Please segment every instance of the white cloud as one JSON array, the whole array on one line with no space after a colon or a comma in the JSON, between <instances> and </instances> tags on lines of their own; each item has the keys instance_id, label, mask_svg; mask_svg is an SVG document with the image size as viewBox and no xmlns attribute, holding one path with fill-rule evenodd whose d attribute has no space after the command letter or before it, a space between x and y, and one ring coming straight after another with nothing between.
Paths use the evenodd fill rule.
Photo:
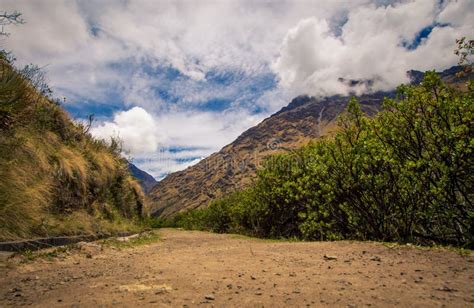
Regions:
<instances>
[{"instance_id":1,"label":"white cloud","mask_svg":"<svg viewBox=\"0 0 474 308\"><path fill-rule=\"evenodd\" d=\"M153 117L145 110L139 107L135 107L127 111L119 112L115 114L112 122L104 122L92 128L91 132L95 137L107 140L111 137L118 137L122 140L124 149L132 155L142 155L155 152L158 148L160 140L160 133Z\"/></svg>"},{"instance_id":2,"label":"white cloud","mask_svg":"<svg viewBox=\"0 0 474 308\"><path fill-rule=\"evenodd\" d=\"M438 21L444 23L449 23L455 26L460 26L462 27L470 25L472 31L472 26L473 20L472 22L474 11L474 1L450 1L439 15L438 17ZM472 32L466 34L472 34Z\"/></svg>"},{"instance_id":3,"label":"white cloud","mask_svg":"<svg viewBox=\"0 0 474 308\"><path fill-rule=\"evenodd\" d=\"M219 150L223 146L231 142L245 130L259 123L263 118L258 115L253 115L244 110L239 110L220 112L190 112L186 113L178 112L163 113L154 117L141 107L134 107L128 110L115 113L112 121L104 121L93 127L91 132L95 137L108 140L112 137L118 137L122 140L124 149L127 155L132 157L137 166L146 170L154 176L160 178L165 174L183 169L196 163L211 154Z\"/></svg>"},{"instance_id":4,"label":"white cloud","mask_svg":"<svg viewBox=\"0 0 474 308\"><path fill-rule=\"evenodd\" d=\"M441 8L436 0L401 1L389 6L390 1L280 1L276 3L255 1L149 1L145 0L119 1L3 0L1 9L22 11L27 24L7 29L13 34L5 42L7 48L12 49L21 63L31 62L47 67L52 86L73 99L81 99L87 94L87 99L105 100L103 89L115 88L131 103L149 108L158 98L139 87L163 81L143 74L139 70L142 63L155 66L169 65L195 81L204 81L206 73L213 70L228 71L241 71L250 76L268 72L271 62L275 73L281 78L281 85L293 93L327 94L347 92L347 87L336 80L340 77L351 79L377 79L376 89L389 88L405 80L405 70L415 68L423 69L444 68L456 62L451 50L454 44L451 38L472 34L473 27L474 2L469 0L445 1ZM194 86L188 79L175 81L173 88L188 90L183 98L187 102L202 99L227 89L218 88L211 90ZM417 50L411 51L401 46L401 41L412 41L417 32L435 22L451 25L442 29L436 28ZM125 74L110 64L129 62L138 67L138 71ZM364 91L364 87L355 90ZM344 25L339 24L347 19Z\"/></svg>"},{"instance_id":5,"label":"white cloud","mask_svg":"<svg viewBox=\"0 0 474 308\"><path fill-rule=\"evenodd\" d=\"M455 38L472 34L474 29L474 2L469 0L448 2L444 7L439 7L435 1L425 0L417 1L406 1L387 6L366 5L356 8L348 13L346 22L341 29L341 35L337 36L330 28L327 20L314 17L301 20L294 28L290 29L286 35L280 50L280 55L275 61L272 67L279 77L283 87L295 89L301 93L316 95L348 94L350 90L359 93L371 90L388 90L407 80L406 71L413 69L423 70L448 68L457 62L453 52ZM436 26L415 50L410 50L403 45L413 41L421 30L432 25ZM349 80L374 80L373 87L361 83L355 87L350 87L338 78Z\"/></svg>"},{"instance_id":6,"label":"white cloud","mask_svg":"<svg viewBox=\"0 0 474 308\"><path fill-rule=\"evenodd\" d=\"M150 96L144 91L137 92L135 86L130 86L130 77L111 65L127 61L139 67L144 61L147 65L162 66L169 65L194 80L202 82L206 73L212 70L227 71L240 71L252 76L269 70L268 65L278 53L278 48L288 29L304 17L331 18L369 1L365 0L349 1L319 1L315 4L308 1L281 1L277 3L254 1L153 1L145 0L123 1L74 1L52 0L35 1L23 0L2 0L2 9L9 11L17 10L23 13L26 24L8 29L12 34L5 42L6 47L12 50L22 64L33 63L46 67L52 85L59 94L78 100L82 98L104 100L104 88L119 88L125 98L133 96L135 101L150 101ZM187 98L204 97L206 90L198 87ZM160 82L148 76L149 82Z\"/></svg>"},{"instance_id":7,"label":"white cloud","mask_svg":"<svg viewBox=\"0 0 474 308\"><path fill-rule=\"evenodd\" d=\"M232 141L246 129L255 125L263 119L261 115L253 115L244 110L234 110L223 112L175 112L157 115L158 129L166 136L163 142L164 146L208 148L216 151L226 144Z\"/></svg>"},{"instance_id":8,"label":"white cloud","mask_svg":"<svg viewBox=\"0 0 474 308\"><path fill-rule=\"evenodd\" d=\"M249 114L246 110L236 110L232 112L191 112L187 113L175 112L163 114L157 116L157 123L158 131L163 134L163 138L160 144L160 150L151 155L135 155L138 166L148 171L154 176L158 178L168 173L181 170L198 162L202 159L219 150L225 145L231 142L247 129L257 124L263 119L262 116Z\"/></svg>"},{"instance_id":9,"label":"white cloud","mask_svg":"<svg viewBox=\"0 0 474 308\"><path fill-rule=\"evenodd\" d=\"M149 158L145 160L133 161L133 163L141 169L146 171L150 174L155 177L156 180L160 180L170 173L178 171L183 170L199 162L203 158L198 158L190 160L184 160L176 159L173 157L168 158Z\"/></svg>"},{"instance_id":10,"label":"white cloud","mask_svg":"<svg viewBox=\"0 0 474 308\"><path fill-rule=\"evenodd\" d=\"M217 150L234 139L243 131L259 122L263 117L287 104L292 97L305 93L322 95L348 92L348 87L337 79L376 79L375 89L390 88L406 80L405 71L409 69L444 69L457 62L452 52L455 37L473 34L474 0L442 1L442 8L434 0L398 1L390 7L388 0L249 1L167 1L133 0L128 1L2 0L2 10L22 12L27 24L7 28L11 36L1 41L5 48L13 51L21 64L34 63L45 67L52 85L58 95L67 95L69 103L81 105L85 100L108 104L121 100L119 109L132 109L121 112L94 128L94 134L103 137L119 134L132 155L144 162L143 166L155 175L180 169ZM256 98L248 93L254 86L252 77L275 73L281 83ZM420 30L435 23L449 25L445 27L436 27L416 50L407 50L401 42L411 42ZM205 76L210 72L242 74L243 78L227 84L209 83ZM233 99L233 103L223 112L205 112L201 107L208 99ZM171 79L154 71L169 67L187 77ZM243 108L255 105L266 112L255 116ZM165 90L177 100L168 100L155 92L157 88ZM165 150L173 147L195 149L175 152ZM157 148L167 155L164 159L157 156ZM365 91L366 87L362 85L354 90Z\"/></svg>"}]
</instances>

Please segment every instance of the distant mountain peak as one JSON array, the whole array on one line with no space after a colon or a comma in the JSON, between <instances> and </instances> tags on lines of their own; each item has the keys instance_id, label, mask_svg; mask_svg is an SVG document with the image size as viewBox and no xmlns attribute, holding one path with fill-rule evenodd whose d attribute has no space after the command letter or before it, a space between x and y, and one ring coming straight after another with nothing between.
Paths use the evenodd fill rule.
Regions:
<instances>
[{"instance_id":1,"label":"distant mountain peak","mask_svg":"<svg viewBox=\"0 0 474 308\"><path fill-rule=\"evenodd\" d=\"M154 177L139 168L133 164L129 162L128 166L130 171L135 178L139 181L142 187L142 188L146 194L150 192L153 187L157 184L157 182Z\"/></svg>"},{"instance_id":2,"label":"distant mountain peak","mask_svg":"<svg viewBox=\"0 0 474 308\"><path fill-rule=\"evenodd\" d=\"M173 173L155 185L149 194L153 202L153 210L156 215L171 216L180 211L207 206L210 201L244 187L251 183L257 169L267 156L298 148L319 137L332 134L337 129L337 118L345 109L350 98L349 96L333 96L322 98L317 98L306 95L300 95L292 100L287 106L241 134L235 141L227 145L217 152L185 170ZM381 108L384 97L394 97L396 92L392 91L369 93L358 96L362 111L371 116L375 115ZM439 74L445 79L453 82L454 74L461 69L452 68ZM411 70L412 82L418 82L423 73Z\"/></svg>"}]
</instances>

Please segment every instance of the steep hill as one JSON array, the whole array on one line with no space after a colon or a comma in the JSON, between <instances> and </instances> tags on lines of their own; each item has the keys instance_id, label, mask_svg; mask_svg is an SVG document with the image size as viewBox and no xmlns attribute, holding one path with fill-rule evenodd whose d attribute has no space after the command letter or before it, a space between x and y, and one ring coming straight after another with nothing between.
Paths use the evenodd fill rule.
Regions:
<instances>
[{"instance_id":1,"label":"steep hill","mask_svg":"<svg viewBox=\"0 0 474 308\"><path fill-rule=\"evenodd\" d=\"M20 71L13 67L6 54L2 52L0 56L0 240L6 240L59 235L136 230L138 226L136 223L147 211L142 190L127 168L127 161L120 156L120 147L118 142L107 143L92 138L86 126L73 122L58 102L51 98L40 71L30 68Z\"/></svg>"},{"instance_id":2,"label":"steep hill","mask_svg":"<svg viewBox=\"0 0 474 308\"><path fill-rule=\"evenodd\" d=\"M135 166L134 164L128 162L128 166L131 173L140 183L141 186L145 193L148 193L154 186L157 182L153 176Z\"/></svg>"},{"instance_id":3,"label":"steep hill","mask_svg":"<svg viewBox=\"0 0 474 308\"><path fill-rule=\"evenodd\" d=\"M278 152L287 151L298 148L312 140L329 134L336 129L338 116L344 112L350 97L335 96L319 99L313 97L301 96L292 100L289 105L239 136L236 140L197 164L182 171L172 173L156 185L149 194L152 200L152 212L156 215L168 217L182 210L202 207L207 205L210 201L243 187L250 183L257 169L265 157ZM395 91L361 95L358 99L364 112L370 116L380 111L384 96L395 96ZM454 76L461 68L455 67L440 73L443 79L451 83L457 83L461 85L463 80L459 80ZM414 83L420 82L421 72L411 71L409 73Z\"/></svg>"}]
</instances>

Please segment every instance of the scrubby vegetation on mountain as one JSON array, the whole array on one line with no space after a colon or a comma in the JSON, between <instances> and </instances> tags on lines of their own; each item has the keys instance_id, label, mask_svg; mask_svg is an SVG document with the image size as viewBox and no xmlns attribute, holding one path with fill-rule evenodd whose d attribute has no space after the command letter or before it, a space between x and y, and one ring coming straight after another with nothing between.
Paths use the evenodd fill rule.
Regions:
<instances>
[{"instance_id":1,"label":"scrubby vegetation on mountain","mask_svg":"<svg viewBox=\"0 0 474 308\"><path fill-rule=\"evenodd\" d=\"M474 247L474 126L473 81L469 80L466 91L457 90L444 84L435 72L427 72L421 85L404 85L399 87L397 99L386 98L381 112L372 119L361 112L360 106L354 99L349 103L347 113L339 118L339 129L334 137L316 140L309 145L287 154L279 154L268 159L251 187L211 203L208 208L177 214L169 223L190 229L206 229L218 232L235 232L264 237L295 237L305 239L351 239L450 244L470 247Z\"/></svg>"},{"instance_id":2,"label":"scrubby vegetation on mountain","mask_svg":"<svg viewBox=\"0 0 474 308\"><path fill-rule=\"evenodd\" d=\"M257 169L261 167L266 157L271 155L293 151L307 144L318 137L333 135L337 129L337 118L346 111L350 97L336 96L321 98L305 96L299 96L292 100L290 104L279 111L243 133L234 141L217 152L184 170L173 173L157 183L149 193L152 213L163 218L169 218L182 211L205 207L212 201L223 197L235 191L248 187L256 176ZM367 93L357 97L362 111L369 116L373 116L381 110L384 97L396 97L396 90L386 92ZM459 65L438 73L441 79L449 85L465 91L468 74L461 78L455 76L464 70ZM423 72L413 71L408 71L412 84L419 84L423 79Z\"/></svg>"},{"instance_id":3,"label":"scrubby vegetation on mountain","mask_svg":"<svg viewBox=\"0 0 474 308\"><path fill-rule=\"evenodd\" d=\"M140 219L148 213L143 194L139 184L130 174L126 160L120 156L120 143L113 140L110 144L92 138L86 125L74 123L56 101L51 98L50 91L43 81L41 73L34 67L30 66L23 70L14 69L7 53L2 52L0 56L0 239L5 240L28 237L133 230L139 228Z\"/></svg>"},{"instance_id":4,"label":"scrubby vegetation on mountain","mask_svg":"<svg viewBox=\"0 0 474 308\"><path fill-rule=\"evenodd\" d=\"M230 193L248 186L256 175L256 171L268 156L279 153L295 150L308 143L315 138L332 134L337 125L337 117L344 111L347 104L347 97L334 96L321 99L307 96L300 96L292 100L288 106L243 133L233 142L195 165L169 175L155 185L149 195L152 200L152 212L163 217L170 217L180 211L207 206L210 201L220 198ZM370 115L376 114L381 106L384 96L393 94L389 93L374 93L360 96L359 100L363 111Z\"/></svg>"}]
</instances>

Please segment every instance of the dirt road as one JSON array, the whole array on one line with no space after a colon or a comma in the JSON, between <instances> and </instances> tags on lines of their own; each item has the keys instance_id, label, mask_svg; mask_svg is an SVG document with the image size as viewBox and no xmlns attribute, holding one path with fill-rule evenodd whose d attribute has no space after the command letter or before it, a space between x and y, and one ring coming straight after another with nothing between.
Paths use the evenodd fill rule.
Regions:
<instances>
[{"instance_id":1,"label":"dirt road","mask_svg":"<svg viewBox=\"0 0 474 308\"><path fill-rule=\"evenodd\" d=\"M462 256L455 251L434 249L430 250L404 246L388 247L380 243L362 242L282 242L259 240L236 236L166 229L160 231L161 239L151 244L123 249L106 247L101 251L88 255L82 251L73 251L51 260L41 259L0 269L0 307L28 305L47 307L56 306L72 307L123 306L131 307L138 306L182 307L205 306L275 307L288 306L339 306L344 307L381 306L423 306L474 307L474 255Z\"/></svg>"}]
</instances>

